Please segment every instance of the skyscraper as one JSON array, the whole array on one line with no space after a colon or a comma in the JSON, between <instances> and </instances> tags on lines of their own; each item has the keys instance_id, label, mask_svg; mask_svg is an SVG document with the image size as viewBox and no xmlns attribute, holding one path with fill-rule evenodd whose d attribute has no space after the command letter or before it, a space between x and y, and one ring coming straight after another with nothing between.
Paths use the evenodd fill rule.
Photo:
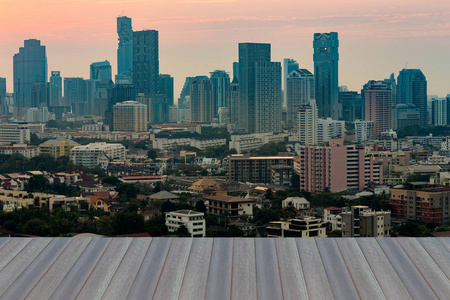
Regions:
<instances>
[{"instance_id":1,"label":"skyscraper","mask_svg":"<svg viewBox=\"0 0 450 300\"><path fill-rule=\"evenodd\" d=\"M366 85L365 94L365 121L374 121L374 138L377 139L382 131L383 132L392 129L392 90L382 81L371 81Z\"/></svg>"},{"instance_id":2,"label":"skyscraper","mask_svg":"<svg viewBox=\"0 0 450 300\"><path fill-rule=\"evenodd\" d=\"M289 58L287 58L283 60L283 106L287 108L287 79L289 74L293 71L299 69L299 65L296 60Z\"/></svg>"},{"instance_id":3,"label":"skyscraper","mask_svg":"<svg viewBox=\"0 0 450 300\"><path fill-rule=\"evenodd\" d=\"M238 128L239 116L239 82L236 76L233 80L231 83L228 87L227 96L227 104L229 115L229 123L231 124L235 124L236 128Z\"/></svg>"},{"instance_id":4,"label":"skyscraper","mask_svg":"<svg viewBox=\"0 0 450 300\"><path fill-rule=\"evenodd\" d=\"M69 78L64 78L64 100L65 104L70 106L74 104L75 103L82 103L86 102L86 86L83 78L76 77L73 77Z\"/></svg>"},{"instance_id":5,"label":"skyscraper","mask_svg":"<svg viewBox=\"0 0 450 300\"><path fill-rule=\"evenodd\" d=\"M137 31L133 32L133 83L136 93L143 93L147 96L150 97L158 93L159 62L158 49L158 31L152 30L145 30L143 31Z\"/></svg>"},{"instance_id":6,"label":"skyscraper","mask_svg":"<svg viewBox=\"0 0 450 300\"><path fill-rule=\"evenodd\" d=\"M233 79L236 78L238 79L239 82L239 63L237 62L233 62Z\"/></svg>"},{"instance_id":7,"label":"skyscraper","mask_svg":"<svg viewBox=\"0 0 450 300\"><path fill-rule=\"evenodd\" d=\"M117 104L113 108L114 126L114 130L120 131L124 131L143 132L147 131L147 105L142 104L135 101L125 101Z\"/></svg>"},{"instance_id":8,"label":"skyscraper","mask_svg":"<svg viewBox=\"0 0 450 300\"><path fill-rule=\"evenodd\" d=\"M178 107L181 108L189 108L189 104L186 97L190 97L191 88L191 84L194 78L195 77L186 77L185 82L184 84L178 100Z\"/></svg>"},{"instance_id":9,"label":"skyscraper","mask_svg":"<svg viewBox=\"0 0 450 300\"><path fill-rule=\"evenodd\" d=\"M315 89L314 80L314 75L306 69L297 69L289 73L286 81L285 92L287 102L287 106L286 125L289 127L294 127L297 122L297 112L300 106L304 104L309 104L310 100L315 99L314 93Z\"/></svg>"},{"instance_id":10,"label":"skyscraper","mask_svg":"<svg viewBox=\"0 0 450 300\"><path fill-rule=\"evenodd\" d=\"M167 102L169 106L175 105L174 104L174 79L171 75L167 74L159 74L158 81L158 94L161 95L166 95L167 97Z\"/></svg>"},{"instance_id":11,"label":"skyscraper","mask_svg":"<svg viewBox=\"0 0 450 300\"><path fill-rule=\"evenodd\" d=\"M356 120L364 120L364 100L359 92L353 91L339 91L339 102L342 106L342 119L348 122L353 122Z\"/></svg>"},{"instance_id":12,"label":"skyscraper","mask_svg":"<svg viewBox=\"0 0 450 300\"><path fill-rule=\"evenodd\" d=\"M41 83L46 84L47 80L47 68L46 47L41 45L41 41L34 39L24 40L24 47L19 48L19 53L15 54L13 60L13 68L15 104L18 107L32 107L32 85L36 83Z\"/></svg>"},{"instance_id":13,"label":"skyscraper","mask_svg":"<svg viewBox=\"0 0 450 300\"><path fill-rule=\"evenodd\" d=\"M428 122L427 113L427 83L426 78L420 69L403 69L399 74L397 81L397 103L408 104L413 104L419 109L420 113L420 126L427 126Z\"/></svg>"},{"instance_id":14,"label":"skyscraper","mask_svg":"<svg viewBox=\"0 0 450 300\"><path fill-rule=\"evenodd\" d=\"M191 94L191 103L190 107L191 121L193 123L207 123L212 122L213 118L213 88L211 80L206 76L198 76L193 79L190 87L191 89L190 96Z\"/></svg>"},{"instance_id":15,"label":"skyscraper","mask_svg":"<svg viewBox=\"0 0 450 300\"><path fill-rule=\"evenodd\" d=\"M444 99L435 99L432 103L432 125L435 126L447 126L450 122L450 95L446 95L448 96Z\"/></svg>"},{"instance_id":16,"label":"skyscraper","mask_svg":"<svg viewBox=\"0 0 450 300\"><path fill-rule=\"evenodd\" d=\"M314 49L314 53L313 57L314 63L315 89L315 95L317 102L319 117L331 117L336 120L342 118L342 108L338 100L338 94L339 90L338 81L338 64L339 58L338 49L339 45L338 34L337 32L332 32L330 33L315 33L313 45Z\"/></svg>"},{"instance_id":17,"label":"skyscraper","mask_svg":"<svg viewBox=\"0 0 450 300\"><path fill-rule=\"evenodd\" d=\"M222 70L215 70L214 72L210 72L210 77L213 87L213 115L217 115L219 107L226 107L226 94L228 86L230 83L230 79L228 73Z\"/></svg>"},{"instance_id":18,"label":"skyscraper","mask_svg":"<svg viewBox=\"0 0 450 300\"><path fill-rule=\"evenodd\" d=\"M0 77L0 99L1 99L5 97L6 97L6 78L4 78Z\"/></svg>"},{"instance_id":19,"label":"skyscraper","mask_svg":"<svg viewBox=\"0 0 450 300\"><path fill-rule=\"evenodd\" d=\"M48 93L49 91L49 106L61 106L62 104L62 79L60 75L60 71L51 71L51 75L50 79Z\"/></svg>"},{"instance_id":20,"label":"skyscraper","mask_svg":"<svg viewBox=\"0 0 450 300\"><path fill-rule=\"evenodd\" d=\"M281 63L271 63L271 53L270 44L254 43L240 43L239 45L240 107L239 127L250 133L269 131L277 131L281 129L281 108L282 104L281 97Z\"/></svg>"},{"instance_id":21,"label":"skyscraper","mask_svg":"<svg viewBox=\"0 0 450 300\"><path fill-rule=\"evenodd\" d=\"M132 22L131 18L125 16L117 18L117 31L119 38L119 40L117 54L118 76L132 77L133 57L133 39Z\"/></svg>"},{"instance_id":22,"label":"skyscraper","mask_svg":"<svg viewBox=\"0 0 450 300\"><path fill-rule=\"evenodd\" d=\"M111 65L110 64L108 60L101 62L95 62L90 65L90 79L94 80L107 81L111 81L112 79Z\"/></svg>"},{"instance_id":23,"label":"skyscraper","mask_svg":"<svg viewBox=\"0 0 450 300\"><path fill-rule=\"evenodd\" d=\"M301 105L298 110L297 115L298 116L299 142L303 145L317 145L318 131L317 133L318 125L318 113L317 106L315 100L311 100L310 103Z\"/></svg>"}]
</instances>

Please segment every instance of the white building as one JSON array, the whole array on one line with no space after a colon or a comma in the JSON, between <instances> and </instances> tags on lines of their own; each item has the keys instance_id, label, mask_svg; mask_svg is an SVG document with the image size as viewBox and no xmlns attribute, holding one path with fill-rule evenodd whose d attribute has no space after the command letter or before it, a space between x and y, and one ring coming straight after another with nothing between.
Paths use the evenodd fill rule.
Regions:
<instances>
[{"instance_id":1,"label":"white building","mask_svg":"<svg viewBox=\"0 0 450 300\"><path fill-rule=\"evenodd\" d=\"M355 123L355 141L358 142L373 141L374 139L374 134L373 136L374 130L374 121L356 120Z\"/></svg>"},{"instance_id":2,"label":"white building","mask_svg":"<svg viewBox=\"0 0 450 300\"><path fill-rule=\"evenodd\" d=\"M39 155L39 151L38 147L33 145L19 144L15 144L11 146L0 146L0 154L7 155L20 154L28 159Z\"/></svg>"},{"instance_id":3,"label":"white building","mask_svg":"<svg viewBox=\"0 0 450 300\"><path fill-rule=\"evenodd\" d=\"M76 165L81 165L90 168L95 168L99 167L104 169L108 166L110 162L117 161L125 161L125 147L121 144L108 144L104 142L100 142L98 143L91 143L87 145L77 146L73 148L70 153L70 160Z\"/></svg>"},{"instance_id":4,"label":"white building","mask_svg":"<svg viewBox=\"0 0 450 300\"><path fill-rule=\"evenodd\" d=\"M298 111L299 142L304 145L317 145L317 139L318 133L317 135L318 119L318 111L317 106L315 100L311 100L309 104L301 105Z\"/></svg>"},{"instance_id":5,"label":"white building","mask_svg":"<svg viewBox=\"0 0 450 300\"><path fill-rule=\"evenodd\" d=\"M199 140L188 138L169 139L165 138L158 138L153 141L153 149L168 150L174 149L179 146L191 146L203 150L209 147L221 146L226 144L226 139Z\"/></svg>"},{"instance_id":6,"label":"white building","mask_svg":"<svg viewBox=\"0 0 450 300\"><path fill-rule=\"evenodd\" d=\"M31 132L30 129L26 123L25 124L17 123L11 124L0 124L0 145L20 144L24 144L30 141L30 136Z\"/></svg>"},{"instance_id":7,"label":"white building","mask_svg":"<svg viewBox=\"0 0 450 300\"><path fill-rule=\"evenodd\" d=\"M329 118L323 119L319 118L317 126L317 144L327 144L330 139L339 138L344 138L345 132L345 121L339 121Z\"/></svg>"},{"instance_id":8,"label":"white building","mask_svg":"<svg viewBox=\"0 0 450 300\"><path fill-rule=\"evenodd\" d=\"M261 146L270 142L278 143L279 142L283 142L288 135L283 133L278 134L274 134L270 132L268 133L260 133L240 135L231 135L231 139L229 143L229 149L236 149L237 153L240 154L244 151L250 151L255 149L259 149Z\"/></svg>"},{"instance_id":9,"label":"white building","mask_svg":"<svg viewBox=\"0 0 450 300\"><path fill-rule=\"evenodd\" d=\"M168 232L176 232L183 224L187 228L188 232L194 237L204 237L206 233L206 223L204 217L204 213L190 210L179 210L175 211L166 213L166 223L165 223L168 228Z\"/></svg>"},{"instance_id":10,"label":"white building","mask_svg":"<svg viewBox=\"0 0 450 300\"><path fill-rule=\"evenodd\" d=\"M324 223L330 223L331 225L332 231L341 231L342 229L342 219L341 212L342 214L342 209L337 207L328 207L323 209L323 219Z\"/></svg>"},{"instance_id":11,"label":"white building","mask_svg":"<svg viewBox=\"0 0 450 300\"><path fill-rule=\"evenodd\" d=\"M282 207L285 208L283 207L293 206L295 209L300 210L308 210L310 207L310 202L305 199L307 198L301 197L289 197L282 201Z\"/></svg>"},{"instance_id":12,"label":"white building","mask_svg":"<svg viewBox=\"0 0 450 300\"><path fill-rule=\"evenodd\" d=\"M285 94L287 109L287 120L286 122L288 127L292 127L296 126L297 122L297 117L296 113L301 105L308 104L311 100L315 99L314 75L306 69L300 69L292 71L288 75L286 81L285 90Z\"/></svg>"}]
</instances>

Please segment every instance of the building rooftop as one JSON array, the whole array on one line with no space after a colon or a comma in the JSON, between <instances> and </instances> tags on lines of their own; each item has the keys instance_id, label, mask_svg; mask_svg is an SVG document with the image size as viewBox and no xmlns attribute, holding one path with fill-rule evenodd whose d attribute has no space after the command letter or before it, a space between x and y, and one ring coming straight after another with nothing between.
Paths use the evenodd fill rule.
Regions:
<instances>
[{"instance_id":1,"label":"building rooftop","mask_svg":"<svg viewBox=\"0 0 450 300\"><path fill-rule=\"evenodd\" d=\"M164 190L161 191L152 195L150 195L150 198L153 199L163 200L168 199L177 199L180 197L176 195Z\"/></svg>"},{"instance_id":2,"label":"building rooftop","mask_svg":"<svg viewBox=\"0 0 450 300\"><path fill-rule=\"evenodd\" d=\"M206 200L211 200L221 202L231 203L250 202L256 202L256 199L252 199L236 197L232 196L218 195L220 196L204 196L203 198Z\"/></svg>"},{"instance_id":3,"label":"building rooftop","mask_svg":"<svg viewBox=\"0 0 450 300\"><path fill-rule=\"evenodd\" d=\"M316 238L289 238L281 239L247 238L211 238L207 239L185 238L0 238L1 267L0 272L0 292L3 299L74 299L245 299L447 299L450 292L450 238Z\"/></svg>"}]
</instances>

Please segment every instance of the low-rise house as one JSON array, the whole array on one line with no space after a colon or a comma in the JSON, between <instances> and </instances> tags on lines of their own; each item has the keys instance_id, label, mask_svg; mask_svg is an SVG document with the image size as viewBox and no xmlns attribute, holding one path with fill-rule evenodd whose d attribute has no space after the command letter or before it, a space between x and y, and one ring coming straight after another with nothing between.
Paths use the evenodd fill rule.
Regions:
<instances>
[{"instance_id":1,"label":"low-rise house","mask_svg":"<svg viewBox=\"0 0 450 300\"><path fill-rule=\"evenodd\" d=\"M270 222L266 229L267 238L268 237L326 237L326 226L321 219L313 217L306 217L299 219L290 219L286 221L282 221Z\"/></svg>"},{"instance_id":2,"label":"low-rise house","mask_svg":"<svg viewBox=\"0 0 450 300\"><path fill-rule=\"evenodd\" d=\"M179 210L175 211L166 213L166 224L169 232L176 232L183 224L187 228L188 232L194 237L204 237L206 233L206 223L204 217L204 213L190 210Z\"/></svg>"},{"instance_id":3,"label":"low-rise house","mask_svg":"<svg viewBox=\"0 0 450 300\"><path fill-rule=\"evenodd\" d=\"M310 209L310 202L305 199L307 198L301 197L289 197L282 201L282 207L284 208L289 206L293 206L295 209L300 210L306 210Z\"/></svg>"},{"instance_id":4,"label":"low-rise house","mask_svg":"<svg viewBox=\"0 0 450 300\"><path fill-rule=\"evenodd\" d=\"M331 230L334 231L341 231L342 229L342 219L341 215L342 209L337 207L331 206L333 207L328 207L323 209L323 221L326 223L330 223L331 225Z\"/></svg>"},{"instance_id":5,"label":"low-rise house","mask_svg":"<svg viewBox=\"0 0 450 300\"><path fill-rule=\"evenodd\" d=\"M367 206L352 206L350 210L341 213L342 221L342 237L390 237L391 221L391 211L374 211Z\"/></svg>"},{"instance_id":6,"label":"low-rise house","mask_svg":"<svg viewBox=\"0 0 450 300\"><path fill-rule=\"evenodd\" d=\"M176 202L179 200L179 196L176 195L164 190L149 196L151 202L152 201L167 201Z\"/></svg>"},{"instance_id":7,"label":"low-rise house","mask_svg":"<svg viewBox=\"0 0 450 300\"><path fill-rule=\"evenodd\" d=\"M252 199L236 197L230 196L221 195L217 196L203 196L207 210L207 214L215 216L220 219L235 220L242 220L245 218L249 218L253 216L253 209L256 203L256 199Z\"/></svg>"},{"instance_id":8,"label":"low-rise house","mask_svg":"<svg viewBox=\"0 0 450 300\"><path fill-rule=\"evenodd\" d=\"M222 185L218 183L218 182L205 177L193 183L189 188L190 191L205 195L206 196L215 196L222 195L226 196L227 192Z\"/></svg>"}]
</instances>

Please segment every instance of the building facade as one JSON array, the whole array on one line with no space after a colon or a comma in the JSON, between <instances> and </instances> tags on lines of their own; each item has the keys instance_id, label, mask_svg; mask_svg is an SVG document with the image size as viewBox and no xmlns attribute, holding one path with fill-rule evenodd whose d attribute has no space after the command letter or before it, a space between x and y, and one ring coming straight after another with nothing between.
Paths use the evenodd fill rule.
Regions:
<instances>
[{"instance_id":1,"label":"building facade","mask_svg":"<svg viewBox=\"0 0 450 300\"><path fill-rule=\"evenodd\" d=\"M72 148L81 145L71 140L67 139L56 138L58 139L52 139L45 142L39 145L39 150L41 154L46 154L50 155L56 159L63 156L69 157L72 149Z\"/></svg>"},{"instance_id":2,"label":"building facade","mask_svg":"<svg viewBox=\"0 0 450 300\"><path fill-rule=\"evenodd\" d=\"M90 65L90 79L93 80L108 81L106 82L112 81L112 76L111 65L108 60L101 62L95 62Z\"/></svg>"},{"instance_id":3,"label":"building facade","mask_svg":"<svg viewBox=\"0 0 450 300\"><path fill-rule=\"evenodd\" d=\"M174 105L174 79L171 75L167 74L159 74L158 79L158 92L157 94L161 95L165 95L167 98L169 105L170 106Z\"/></svg>"},{"instance_id":4,"label":"building facade","mask_svg":"<svg viewBox=\"0 0 450 300\"><path fill-rule=\"evenodd\" d=\"M374 138L376 139L379 137L380 133L392 129L392 90L385 84L381 81L370 81L365 91L365 121L374 121Z\"/></svg>"},{"instance_id":5,"label":"building facade","mask_svg":"<svg viewBox=\"0 0 450 300\"><path fill-rule=\"evenodd\" d=\"M244 198L222 195L216 196L203 196L207 210L207 214L214 216L221 220L243 220L246 218L251 218L253 215L253 211L256 200L254 199Z\"/></svg>"},{"instance_id":6,"label":"building facade","mask_svg":"<svg viewBox=\"0 0 450 300\"><path fill-rule=\"evenodd\" d=\"M355 124L355 141L361 143L361 142L372 141L374 140L374 122L372 121L356 120L354 124Z\"/></svg>"},{"instance_id":7,"label":"building facade","mask_svg":"<svg viewBox=\"0 0 450 300\"><path fill-rule=\"evenodd\" d=\"M192 123L212 123L214 114L213 93L213 86L211 81L208 77L204 76L197 76L192 81L190 85L190 109L191 119L190 119Z\"/></svg>"},{"instance_id":8,"label":"building facade","mask_svg":"<svg viewBox=\"0 0 450 300\"><path fill-rule=\"evenodd\" d=\"M87 167L92 169L99 168L106 169L110 162L119 161L125 161L125 147L121 144L109 144L102 142L97 143L91 143L87 145L83 145L77 146L72 149L70 153L70 159L75 165L79 165Z\"/></svg>"},{"instance_id":9,"label":"building facade","mask_svg":"<svg viewBox=\"0 0 450 300\"><path fill-rule=\"evenodd\" d=\"M118 42L117 57L117 68L118 66L117 75L122 76L131 78L132 74L133 60L133 40L132 19L125 16L117 17L117 29L119 44Z\"/></svg>"},{"instance_id":10,"label":"building facade","mask_svg":"<svg viewBox=\"0 0 450 300\"><path fill-rule=\"evenodd\" d=\"M352 206L349 211L343 212L341 213L342 221L342 237L390 237L391 221L391 211L374 211L367 206Z\"/></svg>"},{"instance_id":11,"label":"building facade","mask_svg":"<svg viewBox=\"0 0 450 300\"><path fill-rule=\"evenodd\" d=\"M311 100L315 99L315 94L314 75L306 69L296 69L291 72L287 75L285 89L284 93L286 98L286 105L287 109L286 113L286 125L288 128L297 126L297 112L301 105L309 104Z\"/></svg>"},{"instance_id":12,"label":"building facade","mask_svg":"<svg viewBox=\"0 0 450 300\"><path fill-rule=\"evenodd\" d=\"M210 78L213 88L213 116L217 115L219 108L226 107L226 96L229 84L230 84L230 78L227 72L222 70L216 70L210 73Z\"/></svg>"},{"instance_id":13,"label":"building facade","mask_svg":"<svg viewBox=\"0 0 450 300\"><path fill-rule=\"evenodd\" d=\"M425 76L420 69L403 69L399 74L397 81L397 104L413 104L419 109L420 113L420 119L419 126L428 126L427 97L427 81Z\"/></svg>"},{"instance_id":14,"label":"building facade","mask_svg":"<svg viewBox=\"0 0 450 300\"><path fill-rule=\"evenodd\" d=\"M239 127L239 118L240 114L239 101L239 82L236 76L231 83L228 87L227 94L227 105L229 116L229 124L234 124L238 129Z\"/></svg>"},{"instance_id":15,"label":"building facade","mask_svg":"<svg viewBox=\"0 0 450 300\"><path fill-rule=\"evenodd\" d=\"M318 143L317 137L318 137L317 129L318 127L318 111L317 106L315 100L311 100L309 104L305 104L300 106L298 110L298 124L299 142L304 145L317 145Z\"/></svg>"},{"instance_id":16,"label":"building facade","mask_svg":"<svg viewBox=\"0 0 450 300\"><path fill-rule=\"evenodd\" d=\"M147 96L150 97L156 94L158 90L159 62L159 46L158 31L154 30L145 30L141 31L133 31L133 64L132 69L133 79L133 83L136 93L143 93Z\"/></svg>"},{"instance_id":17,"label":"building facade","mask_svg":"<svg viewBox=\"0 0 450 300\"><path fill-rule=\"evenodd\" d=\"M178 211L167 212L165 215L166 219L165 223L167 227L169 232L175 232L183 225L185 226L192 237L205 237L206 233L206 224L204 216L204 213L190 210L176 210Z\"/></svg>"},{"instance_id":18,"label":"building facade","mask_svg":"<svg viewBox=\"0 0 450 300\"><path fill-rule=\"evenodd\" d=\"M282 81L283 87L282 85L283 91L283 107L287 107L287 80L288 76L292 71L297 70L299 69L299 65L297 61L293 59L289 58L284 58L283 61L282 69L283 73L283 83Z\"/></svg>"},{"instance_id":19,"label":"building facade","mask_svg":"<svg viewBox=\"0 0 450 300\"><path fill-rule=\"evenodd\" d=\"M326 226L321 219L312 217L305 217L301 219L291 219L284 221L270 222L266 229L267 237L298 237L302 238L313 237L326 237Z\"/></svg>"},{"instance_id":20,"label":"building facade","mask_svg":"<svg viewBox=\"0 0 450 300\"><path fill-rule=\"evenodd\" d=\"M147 131L147 105L142 104L136 101L126 101L124 102L118 103L113 107L114 129L116 131L123 131L142 132Z\"/></svg>"},{"instance_id":21,"label":"building facade","mask_svg":"<svg viewBox=\"0 0 450 300\"><path fill-rule=\"evenodd\" d=\"M49 106L60 106L63 104L62 101L62 79L60 75L60 71L51 71L51 75L49 83L48 93L49 101Z\"/></svg>"}]
</instances>

